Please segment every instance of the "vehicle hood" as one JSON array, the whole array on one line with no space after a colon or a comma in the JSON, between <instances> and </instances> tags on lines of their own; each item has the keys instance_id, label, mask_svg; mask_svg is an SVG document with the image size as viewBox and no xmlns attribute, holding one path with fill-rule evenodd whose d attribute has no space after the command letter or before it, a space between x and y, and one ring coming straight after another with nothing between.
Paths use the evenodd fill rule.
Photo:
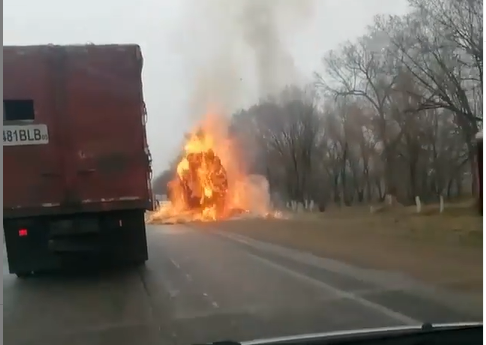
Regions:
<instances>
[{"instance_id":1,"label":"vehicle hood","mask_svg":"<svg viewBox=\"0 0 486 345\"><path fill-rule=\"evenodd\" d=\"M241 342L241 345L254 345L277 344L295 341L306 340L312 340L330 338L338 338L342 336L353 335L368 334L377 333L375 334L384 333L390 333L402 331L411 331L423 329L425 325L420 324L412 326L400 326L394 327L374 328L354 329L356 330L341 331L318 333L313 333L290 336L279 337L254 340ZM483 325L481 322L464 322L462 323L453 323L431 324L427 324L428 327L439 328L462 327Z\"/></svg>"}]
</instances>

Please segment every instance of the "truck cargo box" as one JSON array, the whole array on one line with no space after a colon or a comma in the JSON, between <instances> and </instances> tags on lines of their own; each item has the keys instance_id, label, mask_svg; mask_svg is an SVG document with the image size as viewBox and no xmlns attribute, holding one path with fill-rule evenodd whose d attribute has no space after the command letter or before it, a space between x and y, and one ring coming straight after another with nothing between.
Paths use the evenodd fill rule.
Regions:
<instances>
[{"instance_id":1,"label":"truck cargo box","mask_svg":"<svg viewBox=\"0 0 486 345\"><path fill-rule=\"evenodd\" d=\"M150 156L145 131L146 115L143 97L141 75L143 61L139 45L83 45L61 46L3 46L4 94L3 142L4 164L4 218L59 214L150 208L152 200Z\"/></svg>"}]
</instances>

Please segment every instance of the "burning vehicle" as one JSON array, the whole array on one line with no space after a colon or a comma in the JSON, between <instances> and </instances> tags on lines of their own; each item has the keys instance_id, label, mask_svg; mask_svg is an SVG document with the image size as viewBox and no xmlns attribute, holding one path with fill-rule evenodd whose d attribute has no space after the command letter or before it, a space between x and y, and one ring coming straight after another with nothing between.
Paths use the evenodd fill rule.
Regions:
<instances>
[{"instance_id":1,"label":"burning vehicle","mask_svg":"<svg viewBox=\"0 0 486 345\"><path fill-rule=\"evenodd\" d=\"M197 211L208 217L215 219L225 211L225 203L228 190L228 179L226 171L221 162L220 158L216 156L213 150L210 149L206 151L190 153L178 164L176 178L169 183L169 199L172 203L181 205L183 209Z\"/></svg>"},{"instance_id":2,"label":"burning vehicle","mask_svg":"<svg viewBox=\"0 0 486 345\"><path fill-rule=\"evenodd\" d=\"M168 197L172 205L178 212L183 213L191 212L199 215L203 218L209 220L215 220L223 217L226 210L228 195L228 174L220 158L215 152L213 148L213 141L210 135L203 128L191 135L183 150L185 154L177 166L175 177L168 185Z\"/></svg>"},{"instance_id":3,"label":"burning vehicle","mask_svg":"<svg viewBox=\"0 0 486 345\"><path fill-rule=\"evenodd\" d=\"M244 214L258 216L268 216L270 207L268 184L265 177L246 173L244 162L238 153L238 143L228 133L224 117L217 115L207 114L197 128L187 136L180 159L175 167L174 177L167 185L167 194L169 202L162 205L156 211L149 215L148 222L169 224L193 221L216 221L230 218Z\"/></svg>"}]
</instances>

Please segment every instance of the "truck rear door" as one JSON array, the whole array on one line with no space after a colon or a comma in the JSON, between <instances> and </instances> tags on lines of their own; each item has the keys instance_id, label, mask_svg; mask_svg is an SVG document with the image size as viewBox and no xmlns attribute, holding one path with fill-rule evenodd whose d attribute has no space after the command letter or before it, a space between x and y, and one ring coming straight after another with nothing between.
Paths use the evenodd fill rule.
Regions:
<instances>
[{"instance_id":1,"label":"truck rear door","mask_svg":"<svg viewBox=\"0 0 486 345\"><path fill-rule=\"evenodd\" d=\"M3 47L3 54L4 59L3 120L4 185L4 212L11 213L22 209L24 213L31 209L42 207L46 209L59 205L65 189L65 182L63 178L63 166L59 130L54 103L56 99L53 95L51 86L54 81L51 77L50 68L47 58L38 58L44 55L42 47L31 47L27 49L23 47Z\"/></svg>"},{"instance_id":2,"label":"truck rear door","mask_svg":"<svg viewBox=\"0 0 486 345\"><path fill-rule=\"evenodd\" d=\"M80 47L68 51L65 63L66 111L69 115L68 121L71 162L69 166L72 183L71 187L75 192L77 198L86 207L101 203L110 208L121 204L138 206L150 199L148 184L148 150L145 137L144 107L141 80L142 60L138 45L130 45L92 46Z\"/></svg>"}]
</instances>

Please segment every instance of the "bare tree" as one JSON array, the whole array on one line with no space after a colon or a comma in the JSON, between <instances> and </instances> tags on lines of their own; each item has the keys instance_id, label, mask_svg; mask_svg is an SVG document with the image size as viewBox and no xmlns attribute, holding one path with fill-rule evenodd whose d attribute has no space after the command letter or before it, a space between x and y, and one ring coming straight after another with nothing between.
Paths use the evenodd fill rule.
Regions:
<instances>
[{"instance_id":1,"label":"bare tree","mask_svg":"<svg viewBox=\"0 0 486 345\"><path fill-rule=\"evenodd\" d=\"M390 38L389 53L394 55L414 78L418 87L407 92L417 100L415 111L430 109L447 109L456 115L455 121L464 139L469 151L469 160L472 164L475 152L474 145L474 135L477 133L482 116L482 88L482 0L459 0L455 1L437 0L430 1L414 0L410 3L416 10L405 17L378 18L376 25Z\"/></svg>"},{"instance_id":2,"label":"bare tree","mask_svg":"<svg viewBox=\"0 0 486 345\"><path fill-rule=\"evenodd\" d=\"M284 201L316 201L322 211L331 202L342 205L383 200L387 194L393 194L402 203L413 203L416 195L426 202L436 202L439 196L454 197L463 195L470 182L475 180L470 164L474 149L473 137L481 126L482 116L482 0L410 0L414 12L401 17L378 17L366 34L354 42L347 42L338 49L330 52L323 59L324 71L316 74L316 84L312 87L301 88L290 86L248 108L237 112L232 116L230 132L240 150L239 154L246 164L247 172L261 174L267 177L271 191Z\"/></svg>"},{"instance_id":3,"label":"bare tree","mask_svg":"<svg viewBox=\"0 0 486 345\"><path fill-rule=\"evenodd\" d=\"M394 173L393 169L395 156L395 146L399 139L400 133L397 133L397 127L390 121L388 109L390 96L399 74L400 68L384 48L384 42L378 31L373 31L369 35L361 37L356 43L347 43L337 52L331 51L323 60L326 70L327 78L316 73L317 86L324 88L325 92L337 97L361 97L368 101L375 112L372 121L382 146L382 153L385 164L385 182L387 193L394 193L395 188Z\"/></svg>"},{"instance_id":4,"label":"bare tree","mask_svg":"<svg viewBox=\"0 0 486 345\"><path fill-rule=\"evenodd\" d=\"M312 163L316 148L316 141L318 137L320 126L314 102L314 94L301 90L295 87L288 87L272 100L266 100L244 112L240 112L234 118L233 124L236 128L246 122L246 143L250 140L259 147L257 148L262 154L259 163L253 162L263 167L266 174L271 186L280 185L282 190L290 199L302 202L307 199L311 198ZM261 164L263 160L267 164Z\"/></svg>"}]
</instances>

